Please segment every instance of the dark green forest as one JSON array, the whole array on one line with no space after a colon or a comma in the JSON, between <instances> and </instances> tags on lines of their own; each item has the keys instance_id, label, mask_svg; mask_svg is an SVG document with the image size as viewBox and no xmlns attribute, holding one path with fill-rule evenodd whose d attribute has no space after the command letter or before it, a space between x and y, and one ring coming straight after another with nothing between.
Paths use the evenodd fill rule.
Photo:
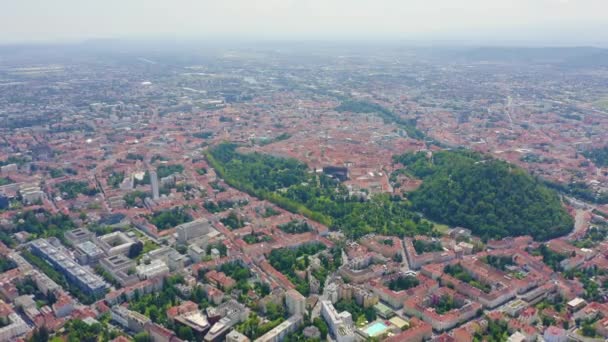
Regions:
<instances>
[{"instance_id":1,"label":"dark green forest","mask_svg":"<svg viewBox=\"0 0 608 342\"><path fill-rule=\"evenodd\" d=\"M499 238L510 236L531 235L537 240L545 240L566 234L573 228L573 220L563 207L556 192L548 188L541 181L534 178L519 167L471 151L436 151L430 159L425 152L410 153L395 157L394 160L406 166L408 173L423 180L421 187L410 195L414 208L433 220L453 226L463 226L472 230L476 235L488 238Z\"/></svg>"}]
</instances>

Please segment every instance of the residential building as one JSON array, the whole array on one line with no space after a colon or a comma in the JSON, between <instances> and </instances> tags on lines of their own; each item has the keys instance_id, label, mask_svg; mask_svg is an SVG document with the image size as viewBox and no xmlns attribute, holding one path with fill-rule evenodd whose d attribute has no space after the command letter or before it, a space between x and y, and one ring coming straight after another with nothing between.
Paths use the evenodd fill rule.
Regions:
<instances>
[{"instance_id":1,"label":"residential building","mask_svg":"<svg viewBox=\"0 0 608 342\"><path fill-rule=\"evenodd\" d=\"M568 337L567 332L565 329L554 326L549 326L545 331L543 335L545 342L566 342L568 341Z\"/></svg>"},{"instance_id":2,"label":"residential building","mask_svg":"<svg viewBox=\"0 0 608 342\"><path fill-rule=\"evenodd\" d=\"M331 333L338 342L351 342L355 341L355 333L353 329L353 323L351 314L345 311L341 313L338 313L333 305L330 301L324 300L321 303L321 315L327 323Z\"/></svg>"},{"instance_id":3,"label":"residential building","mask_svg":"<svg viewBox=\"0 0 608 342\"><path fill-rule=\"evenodd\" d=\"M231 332L226 335L226 342L250 342L250 339L246 336L242 334L236 330L232 330Z\"/></svg>"},{"instance_id":4,"label":"residential building","mask_svg":"<svg viewBox=\"0 0 608 342\"><path fill-rule=\"evenodd\" d=\"M291 289L285 292L285 300L288 311L291 315L303 315L306 311L305 306L306 302L306 298L295 289Z\"/></svg>"},{"instance_id":5,"label":"residential building","mask_svg":"<svg viewBox=\"0 0 608 342\"><path fill-rule=\"evenodd\" d=\"M98 276L89 270L81 266L68 255L52 245L47 241L43 239L31 241L30 246L32 253L42 258L47 261L56 269L64 274L69 281L77 286L86 293L92 295L96 296L104 294L110 286Z\"/></svg>"},{"instance_id":6,"label":"residential building","mask_svg":"<svg viewBox=\"0 0 608 342\"><path fill-rule=\"evenodd\" d=\"M287 334L296 331L303 321L302 315L298 314L293 315L283 322L254 341L258 342L279 342L283 340Z\"/></svg>"},{"instance_id":7,"label":"residential building","mask_svg":"<svg viewBox=\"0 0 608 342\"><path fill-rule=\"evenodd\" d=\"M12 308L7 304L0 300L0 316L7 324L1 327L0 328L0 341L11 341L15 340L20 336L31 330L21 317L21 316L14 312Z\"/></svg>"}]
</instances>

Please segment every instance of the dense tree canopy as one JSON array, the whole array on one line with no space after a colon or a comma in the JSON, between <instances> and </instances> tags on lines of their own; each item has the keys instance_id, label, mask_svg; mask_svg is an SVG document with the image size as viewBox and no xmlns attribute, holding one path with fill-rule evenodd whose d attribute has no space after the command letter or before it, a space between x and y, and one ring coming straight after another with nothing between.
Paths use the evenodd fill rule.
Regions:
<instances>
[{"instance_id":1,"label":"dense tree canopy","mask_svg":"<svg viewBox=\"0 0 608 342\"><path fill-rule=\"evenodd\" d=\"M376 195L368 201L363 201L356 197L349 196L348 190L340 183L328 177L310 172L306 165L294 159L281 158L257 153L246 154L238 152L235 144L221 144L209 150L207 156L210 163L227 183L254 196L268 200L289 211L300 214L336 229L340 229L350 237L359 237L369 233L404 236L404 235L427 234L432 231L433 225L421 219L419 215L411 211L409 202L397 197L392 197L387 194Z\"/></svg>"},{"instance_id":2,"label":"dense tree canopy","mask_svg":"<svg viewBox=\"0 0 608 342\"><path fill-rule=\"evenodd\" d=\"M585 157L589 158L590 159L597 165L601 167L605 167L608 166L608 145L605 146L600 148L590 150L583 153Z\"/></svg>"},{"instance_id":3,"label":"dense tree canopy","mask_svg":"<svg viewBox=\"0 0 608 342\"><path fill-rule=\"evenodd\" d=\"M9 270L11 270L17 267L17 264L11 259L6 258L2 257L4 258L0 258L0 273L3 273Z\"/></svg>"},{"instance_id":4,"label":"dense tree canopy","mask_svg":"<svg viewBox=\"0 0 608 342\"><path fill-rule=\"evenodd\" d=\"M225 218L220 219L220 220L223 224L231 229L237 229L241 228L245 226L245 222L244 218L239 216L235 211L231 211Z\"/></svg>"},{"instance_id":5,"label":"dense tree canopy","mask_svg":"<svg viewBox=\"0 0 608 342\"><path fill-rule=\"evenodd\" d=\"M485 332L479 331L475 332L473 341L476 342L484 341L493 342L507 341L509 334L507 322L503 320L499 320L487 319L488 324Z\"/></svg>"},{"instance_id":6,"label":"dense tree canopy","mask_svg":"<svg viewBox=\"0 0 608 342\"><path fill-rule=\"evenodd\" d=\"M407 135L415 139L424 139L426 135L416 128L416 119L404 119L386 108L378 104L370 102L353 100L344 100L339 106L335 108L336 111L341 112L364 113L374 113L381 117L385 123L394 123L398 125L407 132Z\"/></svg>"},{"instance_id":7,"label":"dense tree canopy","mask_svg":"<svg viewBox=\"0 0 608 342\"><path fill-rule=\"evenodd\" d=\"M124 171L119 171L121 172L113 172L109 175L107 180L107 184L113 188L117 189L124 180L125 179L125 175Z\"/></svg>"},{"instance_id":8,"label":"dense tree canopy","mask_svg":"<svg viewBox=\"0 0 608 342\"><path fill-rule=\"evenodd\" d=\"M486 293L490 293L492 289L490 285L480 280L477 280L472 277L469 272L464 269L461 264L458 263L453 265L446 265L443 272L461 281L479 289Z\"/></svg>"},{"instance_id":9,"label":"dense tree canopy","mask_svg":"<svg viewBox=\"0 0 608 342\"><path fill-rule=\"evenodd\" d=\"M567 183L559 183L545 180L545 184L550 188L564 193L570 196L586 201L599 204L608 204L608 192L597 192L592 189L589 185L583 182L578 181Z\"/></svg>"},{"instance_id":10,"label":"dense tree canopy","mask_svg":"<svg viewBox=\"0 0 608 342\"><path fill-rule=\"evenodd\" d=\"M151 197L153 196L149 193L137 190L124 194L123 199L125 200L126 206L127 208L133 207L137 205L139 205L143 206L143 202L146 197Z\"/></svg>"},{"instance_id":11,"label":"dense tree canopy","mask_svg":"<svg viewBox=\"0 0 608 342\"><path fill-rule=\"evenodd\" d=\"M459 306L452 296L448 295L443 295L439 297L432 297L431 304L437 314L442 315L452 310L459 308Z\"/></svg>"},{"instance_id":12,"label":"dense tree canopy","mask_svg":"<svg viewBox=\"0 0 608 342\"><path fill-rule=\"evenodd\" d=\"M413 245L417 254L420 254L434 252L441 252L444 250L440 242L438 241L428 241L420 239L417 239L413 240Z\"/></svg>"},{"instance_id":13,"label":"dense tree canopy","mask_svg":"<svg viewBox=\"0 0 608 342\"><path fill-rule=\"evenodd\" d=\"M515 265L515 263L512 258L511 256L497 256L489 255L485 257L481 259L481 260L489 265L502 271L506 271L509 266Z\"/></svg>"},{"instance_id":14,"label":"dense tree canopy","mask_svg":"<svg viewBox=\"0 0 608 342\"><path fill-rule=\"evenodd\" d=\"M284 224L279 225L278 228L287 233L292 234L297 234L312 231L312 227L305 221L296 220L292 220Z\"/></svg>"},{"instance_id":15,"label":"dense tree canopy","mask_svg":"<svg viewBox=\"0 0 608 342\"><path fill-rule=\"evenodd\" d=\"M159 179L165 177L166 177L175 173L181 173L184 171L184 167L182 165L174 164L162 164L164 165L160 165L157 169L157 175Z\"/></svg>"},{"instance_id":16,"label":"dense tree canopy","mask_svg":"<svg viewBox=\"0 0 608 342\"><path fill-rule=\"evenodd\" d=\"M365 308L357 304L354 300L350 299L342 299L337 302L334 305L337 311L340 312L346 311L350 313L352 317L353 322L360 322L362 323L366 321L371 322L375 320L377 316L375 309L372 307Z\"/></svg>"},{"instance_id":17,"label":"dense tree canopy","mask_svg":"<svg viewBox=\"0 0 608 342\"><path fill-rule=\"evenodd\" d=\"M92 196L98 193L97 189L93 187L89 187L88 183L84 181L74 181L70 180L58 184L57 187L64 199L72 199L76 198L78 194L83 194L88 196Z\"/></svg>"},{"instance_id":18,"label":"dense tree canopy","mask_svg":"<svg viewBox=\"0 0 608 342\"><path fill-rule=\"evenodd\" d=\"M184 223L192 221L191 215L187 213L185 209L181 207L174 207L173 209L156 212L149 216L148 220L153 224L160 230L170 229Z\"/></svg>"},{"instance_id":19,"label":"dense tree canopy","mask_svg":"<svg viewBox=\"0 0 608 342\"><path fill-rule=\"evenodd\" d=\"M156 292L143 295L137 292L133 299L129 301L129 309L140 313L150 318L153 322L165 325L169 322L166 311L169 308L180 303L178 295L179 292L175 285L184 283L183 277L177 275L166 278L162 290Z\"/></svg>"},{"instance_id":20,"label":"dense tree canopy","mask_svg":"<svg viewBox=\"0 0 608 342\"><path fill-rule=\"evenodd\" d=\"M14 241L10 234L24 231L33 235L33 237L55 237L61 240L65 243L64 233L69 230L77 228L69 216L62 213L54 215L43 209L35 209L19 213L12 218L13 225L9 225L5 226L0 223L0 241L10 246L14 245Z\"/></svg>"},{"instance_id":21,"label":"dense tree canopy","mask_svg":"<svg viewBox=\"0 0 608 342\"><path fill-rule=\"evenodd\" d=\"M71 342L89 342L108 341L115 338L119 335L117 330L111 330L105 323L98 323L88 324L81 320L69 320L65 326L65 331L66 341Z\"/></svg>"},{"instance_id":22,"label":"dense tree canopy","mask_svg":"<svg viewBox=\"0 0 608 342\"><path fill-rule=\"evenodd\" d=\"M296 270L303 271L309 266L309 260L307 256L313 255L325 249L325 245L318 243L310 243L308 244L302 245L295 249L285 248L272 250L268 257L268 260L273 267L287 276L294 285L296 285L296 289L302 294L306 296L309 294L309 285L307 281L296 276Z\"/></svg>"},{"instance_id":23,"label":"dense tree canopy","mask_svg":"<svg viewBox=\"0 0 608 342\"><path fill-rule=\"evenodd\" d=\"M422 186L411 194L410 198L415 208L430 218L450 225L467 227L480 236L499 238L510 236L530 235L539 240L545 240L566 234L573 228L573 221L561 204L557 194L516 166L477 153L466 151L438 151L430 157L424 152L414 154L410 153L394 157L396 161L406 166L409 173L424 180Z\"/></svg>"},{"instance_id":24,"label":"dense tree canopy","mask_svg":"<svg viewBox=\"0 0 608 342\"><path fill-rule=\"evenodd\" d=\"M419 281L416 277L412 276L408 276L400 275L400 276L396 278L389 281L388 286L392 291L400 291L409 289L415 287L419 285Z\"/></svg>"}]
</instances>

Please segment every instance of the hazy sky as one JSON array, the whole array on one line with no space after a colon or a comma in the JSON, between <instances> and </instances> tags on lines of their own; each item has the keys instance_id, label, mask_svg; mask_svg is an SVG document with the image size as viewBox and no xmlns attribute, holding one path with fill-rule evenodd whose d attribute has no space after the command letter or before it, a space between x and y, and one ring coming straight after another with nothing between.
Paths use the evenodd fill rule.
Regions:
<instances>
[{"instance_id":1,"label":"hazy sky","mask_svg":"<svg viewBox=\"0 0 608 342\"><path fill-rule=\"evenodd\" d=\"M195 38L234 37L262 39L312 39L363 38L410 39L533 40L587 44L594 42L608 42L608 0L170 0L0 0L0 42L47 41L79 40L92 38L173 37Z\"/></svg>"}]
</instances>

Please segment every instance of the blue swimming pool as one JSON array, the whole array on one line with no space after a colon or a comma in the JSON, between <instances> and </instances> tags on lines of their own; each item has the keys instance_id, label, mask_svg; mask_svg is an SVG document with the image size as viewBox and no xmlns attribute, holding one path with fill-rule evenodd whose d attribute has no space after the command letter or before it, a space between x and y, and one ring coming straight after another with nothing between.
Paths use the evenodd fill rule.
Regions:
<instances>
[{"instance_id":1,"label":"blue swimming pool","mask_svg":"<svg viewBox=\"0 0 608 342\"><path fill-rule=\"evenodd\" d=\"M364 331L368 336L373 337L383 334L388 328L388 326L382 322L378 321L371 324L364 329Z\"/></svg>"}]
</instances>

